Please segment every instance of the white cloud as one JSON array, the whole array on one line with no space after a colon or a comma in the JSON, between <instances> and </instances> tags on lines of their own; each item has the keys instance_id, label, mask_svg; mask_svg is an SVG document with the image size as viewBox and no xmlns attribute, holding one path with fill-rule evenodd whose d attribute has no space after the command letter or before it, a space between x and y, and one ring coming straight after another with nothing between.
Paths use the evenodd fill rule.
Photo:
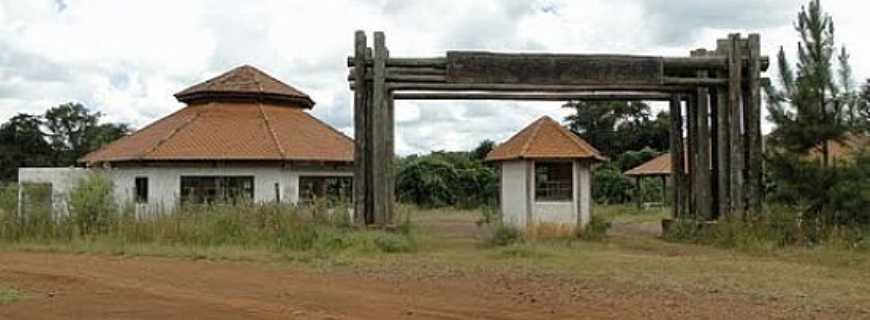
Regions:
<instances>
[{"instance_id":1,"label":"white cloud","mask_svg":"<svg viewBox=\"0 0 870 320\"><path fill-rule=\"evenodd\" d=\"M789 0L740 1L646 0L547 0L421 1L387 0L358 1L344 0L298 1L256 0L252 1L160 0L149 1L79 0L0 0L0 122L19 112L38 113L63 102L78 101L106 114L107 120L125 122L138 128L181 107L171 94L240 64L252 64L312 95L317 103L312 113L347 133L352 133L351 94L347 87L344 59L352 50L354 30L386 30L388 46L394 56L435 56L451 49L484 49L496 51L535 51L683 55L698 47L714 47L715 39L731 32L761 32L764 51L772 57L782 44L792 57L797 38L790 24L803 1ZM397 150L403 154L442 149L469 149L485 138L503 140L541 115L562 118L566 112L556 103L469 102L401 102L397 103ZM870 24L864 16L868 5L860 1L830 0L823 3L836 19L838 41L846 43L852 53L856 79L870 77L870 46L863 37Z\"/></svg>"}]
</instances>

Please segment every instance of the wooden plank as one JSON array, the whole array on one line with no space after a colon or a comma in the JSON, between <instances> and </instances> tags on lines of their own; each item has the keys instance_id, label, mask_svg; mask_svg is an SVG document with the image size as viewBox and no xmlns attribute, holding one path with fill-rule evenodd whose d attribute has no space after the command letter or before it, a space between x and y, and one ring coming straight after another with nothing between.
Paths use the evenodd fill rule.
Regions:
<instances>
[{"instance_id":1,"label":"wooden plank","mask_svg":"<svg viewBox=\"0 0 870 320\"><path fill-rule=\"evenodd\" d=\"M405 73L391 72L388 68L386 81L390 82L429 83L448 83L448 78L447 74L431 74ZM663 85L699 86L727 86L728 79L706 78L663 77ZM352 71L348 76L347 81L355 81L355 76ZM366 80L371 80L372 75L368 72Z\"/></svg>"},{"instance_id":2,"label":"wooden plank","mask_svg":"<svg viewBox=\"0 0 870 320\"><path fill-rule=\"evenodd\" d=\"M711 201L712 215L713 219L718 219L720 212L720 191L719 187L720 175L719 139L718 118L718 112L720 107L719 100L719 95L723 88L714 88L709 92L710 98L709 118L710 130L710 156L711 168L710 172L711 188Z\"/></svg>"},{"instance_id":3,"label":"wooden plank","mask_svg":"<svg viewBox=\"0 0 870 320\"><path fill-rule=\"evenodd\" d=\"M449 83L492 83L515 84L537 84L541 85L560 84L592 85L597 84L634 84L659 85L663 83L663 66L661 57L652 57L613 55L580 55L504 53L450 51L447 54L447 77Z\"/></svg>"},{"instance_id":4,"label":"wooden plank","mask_svg":"<svg viewBox=\"0 0 870 320\"><path fill-rule=\"evenodd\" d=\"M731 34L729 37L729 101L730 119L729 124L731 168L730 169L730 197L731 203L730 207L733 215L742 218L744 217L743 185L744 181L743 176L744 165L741 104L742 96L742 69L741 62L742 53L739 34Z\"/></svg>"},{"instance_id":5,"label":"wooden plank","mask_svg":"<svg viewBox=\"0 0 870 320\"><path fill-rule=\"evenodd\" d=\"M642 92L632 93L584 92L571 93L573 92L539 94L533 93L520 94L512 93L458 93L436 92L407 92L403 93L396 93L393 97L397 100L508 100L531 101L566 101L571 100L594 101L669 101L671 94L667 93L646 93Z\"/></svg>"},{"instance_id":6,"label":"wooden plank","mask_svg":"<svg viewBox=\"0 0 870 320\"><path fill-rule=\"evenodd\" d=\"M682 218L684 214L684 197L683 170L684 166L683 162L684 158L683 137L683 130L681 108L681 99L679 95L673 95L670 101L671 129L670 132L670 151L672 167L671 174L673 187L672 198L672 214L673 218Z\"/></svg>"},{"instance_id":7,"label":"wooden plank","mask_svg":"<svg viewBox=\"0 0 870 320\"><path fill-rule=\"evenodd\" d=\"M386 152L386 146L385 142L386 130L385 122L386 118L387 91L386 84L386 50L384 32L374 32L374 72L373 85L372 128L372 146L373 150L371 159L372 165L372 185L373 189L372 198L375 224L382 226L387 225L387 189L386 162L385 158Z\"/></svg>"},{"instance_id":8,"label":"wooden plank","mask_svg":"<svg viewBox=\"0 0 870 320\"><path fill-rule=\"evenodd\" d=\"M761 59L760 36L757 34L750 34L748 40L748 51L749 61L748 74L749 98L746 107L746 132L748 142L747 147L749 151L747 160L748 176L748 180L746 184L749 187L747 192L748 206L749 210L755 214L760 214L762 209L762 167L763 163L762 156L761 113Z\"/></svg>"},{"instance_id":9,"label":"wooden plank","mask_svg":"<svg viewBox=\"0 0 870 320\"><path fill-rule=\"evenodd\" d=\"M697 108L695 113L696 119L696 137L695 141L696 151L696 165L695 169L696 175L695 189L697 206L696 210L698 218L705 220L712 220L713 216L712 211L712 194L710 164L710 139L709 116L709 89L705 87L698 87L696 94ZM706 78L708 75L708 71L702 70L697 72L699 78ZM707 55L706 50L702 49L693 53L699 55Z\"/></svg>"},{"instance_id":10,"label":"wooden plank","mask_svg":"<svg viewBox=\"0 0 870 320\"><path fill-rule=\"evenodd\" d=\"M366 224L366 212L367 190L366 151L366 119L367 91L364 85L362 89L354 91L354 180L353 182L354 220L356 224L362 225ZM362 31L355 32L355 53L354 58L357 63L355 68L356 83L364 83L365 72L364 63L365 59L367 42L365 33Z\"/></svg>"}]
</instances>

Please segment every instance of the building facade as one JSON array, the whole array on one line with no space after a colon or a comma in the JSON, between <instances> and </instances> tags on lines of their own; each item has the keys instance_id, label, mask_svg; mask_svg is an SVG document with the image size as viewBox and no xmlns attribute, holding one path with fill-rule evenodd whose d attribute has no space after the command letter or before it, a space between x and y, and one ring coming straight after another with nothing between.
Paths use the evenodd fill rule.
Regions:
<instances>
[{"instance_id":1,"label":"building facade","mask_svg":"<svg viewBox=\"0 0 870 320\"><path fill-rule=\"evenodd\" d=\"M175 96L185 107L137 131L83 157L80 161L91 172L104 174L112 180L117 201L122 204L135 204L139 212L171 210L181 203L208 203L244 199L262 202L298 203L326 197L347 200L351 197L353 144L350 138L309 114L315 103L308 95L250 66L242 66L179 92ZM72 175L81 176L82 170L56 168L47 175L46 168L22 168L19 172L19 183L46 183L67 185ZM68 187L53 189L53 198L63 199Z\"/></svg>"}]
</instances>

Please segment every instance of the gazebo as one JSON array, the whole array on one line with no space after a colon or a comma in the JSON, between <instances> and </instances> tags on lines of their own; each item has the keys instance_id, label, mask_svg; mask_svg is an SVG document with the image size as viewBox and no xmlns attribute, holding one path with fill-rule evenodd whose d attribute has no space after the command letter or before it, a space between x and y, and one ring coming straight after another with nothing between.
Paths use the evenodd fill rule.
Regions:
<instances>
[{"instance_id":1,"label":"gazebo","mask_svg":"<svg viewBox=\"0 0 870 320\"><path fill-rule=\"evenodd\" d=\"M531 232L537 232L542 229L553 229L559 233L572 232L578 227L583 228L589 222L591 214L591 172L593 164L605 159L598 150L551 118L545 116L539 119L491 151L485 160L500 163L500 204L503 223Z\"/></svg>"},{"instance_id":2,"label":"gazebo","mask_svg":"<svg viewBox=\"0 0 870 320\"><path fill-rule=\"evenodd\" d=\"M640 193L641 189L641 179L650 177L655 178L657 177L661 179L662 187L662 201L666 203L667 197L667 189L668 179L671 175L671 171L672 167L671 162L671 157L670 153L664 153L640 165L625 172L623 175L634 178L637 192ZM642 205L642 200L640 196L636 196L636 201L639 207Z\"/></svg>"}]
</instances>

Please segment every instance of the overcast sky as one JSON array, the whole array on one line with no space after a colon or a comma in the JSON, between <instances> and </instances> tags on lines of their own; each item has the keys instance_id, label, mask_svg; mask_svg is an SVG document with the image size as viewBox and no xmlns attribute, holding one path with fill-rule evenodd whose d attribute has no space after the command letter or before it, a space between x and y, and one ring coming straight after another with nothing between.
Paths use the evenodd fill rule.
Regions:
<instances>
[{"instance_id":1,"label":"overcast sky","mask_svg":"<svg viewBox=\"0 0 870 320\"><path fill-rule=\"evenodd\" d=\"M678 0L404 1L392 0L370 1L254 1L186 0L182 1L52 0L0 0L0 122L18 113L41 113L47 108L73 100L105 114L105 120L128 123L137 129L182 107L171 94L239 65L251 64L308 93L317 102L313 114L352 136L351 94L347 87L345 57L352 53L354 30L384 30L392 56L438 56L451 49L478 49L505 51L687 55L692 48L715 48L715 39L733 32L761 32L764 52L773 57L781 44L793 58L797 36L791 24L804 0ZM485 138L501 141L544 114L560 119L567 113L556 103L470 102L401 102L397 103L397 150L400 154L469 149ZM870 76L870 42L865 41L870 25L868 1L828 0L822 6L835 17L837 44L846 44L852 55L856 82Z\"/></svg>"}]
</instances>

